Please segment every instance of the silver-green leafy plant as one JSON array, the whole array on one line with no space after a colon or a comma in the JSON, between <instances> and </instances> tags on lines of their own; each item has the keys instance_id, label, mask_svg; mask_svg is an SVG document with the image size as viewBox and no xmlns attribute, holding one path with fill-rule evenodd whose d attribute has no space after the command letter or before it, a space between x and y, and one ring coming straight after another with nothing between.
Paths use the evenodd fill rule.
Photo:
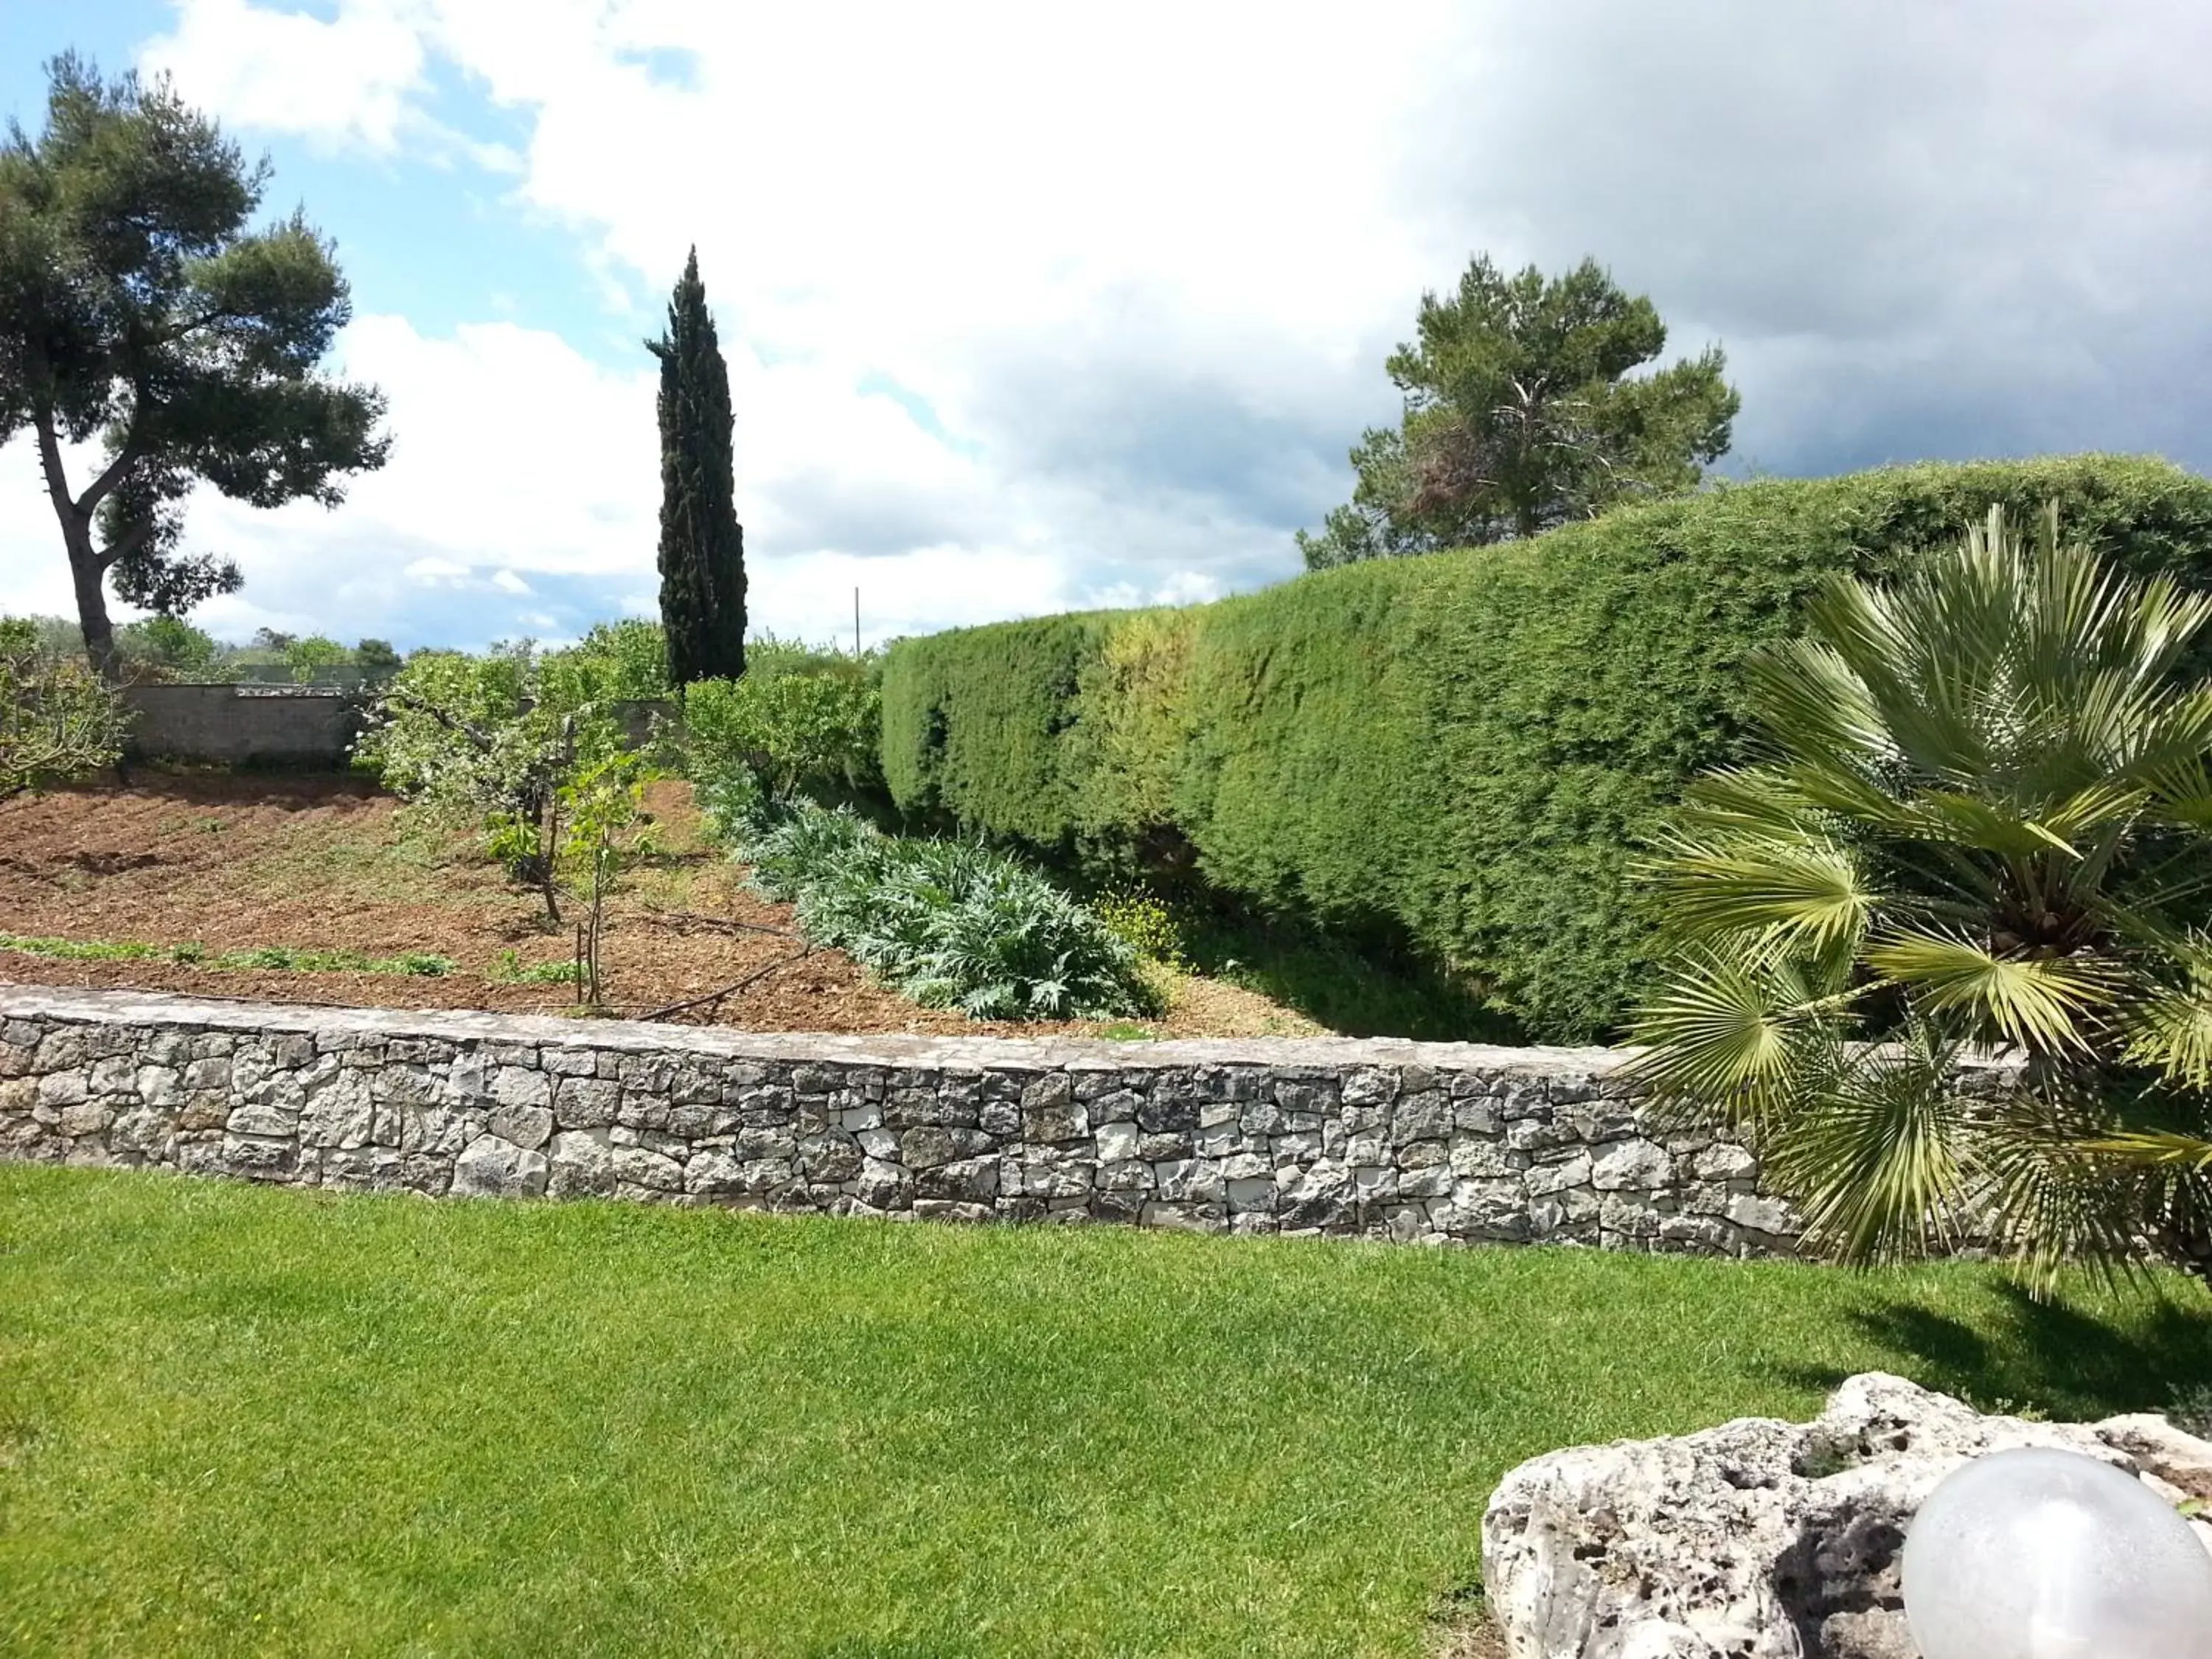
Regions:
<instances>
[{"instance_id":1,"label":"silver-green leafy plant","mask_svg":"<svg viewBox=\"0 0 2212 1659\"><path fill-rule=\"evenodd\" d=\"M2212 597L2108 571L2089 550L2062 542L2054 511L2030 542L1998 514L1893 585L1838 581L1811 605L1809 636L1750 663L1753 763L1704 776L1688 789L1649 872L1666 950L1660 982L1638 1018L1641 1073L1679 1115L1748 1137L1776 1184L1802 1201L1811 1241L1853 1262L1921 1254L1983 1235L2046 1278L2065 1260L2131 1261L2148 1249L2212 1273L2212 937L2205 931L2212 872L2212 685L2195 665ZM1959 1060L1972 1049L2003 1049L2020 1063L2013 1087L1960 1088Z\"/></svg>"},{"instance_id":2,"label":"silver-green leafy plant","mask_svg":"<svg viewBox=\"0 0 2212 1659\"><path fill-rule=\"evenodd\" d=\"M753 882L766 896L793 902L799 927L815 944L844 949L887 983L924 1006L957 1007L973 1018L1010 1021L1113 1018L1148 1010L1152 996L1138 971L1138 953L1086 907L1018 861L976 842L887 836L849 811L799 803L770 825L763 819L740 851L753 865Z\"/></svg>"}]
</instances>

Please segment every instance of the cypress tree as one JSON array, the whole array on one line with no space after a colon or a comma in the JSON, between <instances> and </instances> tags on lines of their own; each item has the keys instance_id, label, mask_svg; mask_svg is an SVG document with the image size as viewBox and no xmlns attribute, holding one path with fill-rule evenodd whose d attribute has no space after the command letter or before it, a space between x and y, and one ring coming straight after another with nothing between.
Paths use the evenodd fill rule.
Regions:
<instances>
[{"instance_id":1,"label":"cypress tree","mask_svg":"<svg viewBox=\"0 0 2212 1659\"><path fill-rule=\"evenodd\" d=\"M738 678L744 671L745 592L742 534L735 513L732 407L727 373L704 295L695 246L671 298L665 336L646 343L661 363L658 406L663 490L658 559L670 683L678 690L696 679Z\"/></svg>"}]
</instances>

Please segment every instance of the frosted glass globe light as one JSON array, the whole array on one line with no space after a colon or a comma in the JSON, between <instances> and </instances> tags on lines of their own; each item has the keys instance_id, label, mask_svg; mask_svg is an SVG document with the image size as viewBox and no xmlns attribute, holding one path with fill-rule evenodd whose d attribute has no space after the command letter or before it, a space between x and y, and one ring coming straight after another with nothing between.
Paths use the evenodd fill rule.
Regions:
<instances>
[{"instance_id":1,"label":"frosted glass globe light","mask_svg":"<svg viewBox=\"0 0 2212 1659\"><path fill-rule=\"evenodd\" d=\"M1900 1571L1907 1623L1923 1659L2212 1659L2212 1557L2177 1511L2132 1475L2078 1453L2022 1448L1989 1454L1960 1466L1936 1486L1908 1529Z\"/></svg>"}]
</instances>

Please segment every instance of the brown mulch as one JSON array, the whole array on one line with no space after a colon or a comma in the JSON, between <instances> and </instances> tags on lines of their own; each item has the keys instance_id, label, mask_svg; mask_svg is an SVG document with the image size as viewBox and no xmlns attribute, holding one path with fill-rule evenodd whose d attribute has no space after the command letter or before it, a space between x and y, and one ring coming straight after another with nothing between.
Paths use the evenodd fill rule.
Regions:
<instances>
[{"instance_id":1,"label":"brown mulch","mask_svg":"<svg viewBox=\"0 0 2212 1659\"><path fill-rule=\"evenodd\" d=\"M211 953L266 946L358 951L381 957L422 951L453 958L458 969L442 977L225 969L153 961L67 961L0 951L0 980L56 986L131 987L195 994L356 1006L562 1013L573 998L567 987L501 981L501 962L567 962L574 953L570 932L548 928L539 899L507 884L465 827L441 823L358 778L326 775L133 771L129 780L0 802L0 933L84 941L195 942ZM665 782L649 793L664 850L629 878L611 904L600 957L613 1011L632 1018L761 975L721 1003L671 1017L759 1030L1041 1035L1096 1032L1085 1024L998 1024L921 1008L876 984L842 951L805 951L785 907L747 891L742 872L703 842L687 786ZM1193 979L1179 990L1169 1015L1145 1025L1161 1036L1314 1031L1312 1024L1247 990Z\"/></svg>"}]
</instances>

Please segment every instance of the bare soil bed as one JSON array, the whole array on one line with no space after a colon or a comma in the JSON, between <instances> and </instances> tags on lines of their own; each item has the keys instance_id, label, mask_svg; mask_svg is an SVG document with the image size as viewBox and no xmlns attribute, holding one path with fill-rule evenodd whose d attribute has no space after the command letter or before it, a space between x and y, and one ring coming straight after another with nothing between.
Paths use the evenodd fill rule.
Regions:
<instances>
[{"instance_id":1,"label":"bare soil bed","mask_svg":"<svg viewBox=\"0 0 2212 1659\"><path fill-rule=\"evenodd\" d=\"M367 781L347 776L134 771L126 784L94 785L0 803L0 933L30 938L203 946L211 954L267 947L356 951L379 957L428 951L459 964L444 976L222 969L161 960L65 960L0 950L0 981L137 988L283 1001L564 1013L574 998L567 985L515 981L515 969L570 959L568 934L549 929L538 896L508 884L469 828L404 805ZM635 1018L761 975L720 1003L663 1017L752 1030L1030 1035L1099 1033L1097 1024L1001 1024L920 1007L876 983L842 951L806 950L785 907L750 892L742 870L702 841L687 784L656 784L648 796L664 850L628 877L611 905L601 960L613 1011ZM1176 981L1165 1017L1109 1029L1130 1036L1312 1035L1323 1028L1256 993L1194 976Z\"/></svg>"}]
</instances>

